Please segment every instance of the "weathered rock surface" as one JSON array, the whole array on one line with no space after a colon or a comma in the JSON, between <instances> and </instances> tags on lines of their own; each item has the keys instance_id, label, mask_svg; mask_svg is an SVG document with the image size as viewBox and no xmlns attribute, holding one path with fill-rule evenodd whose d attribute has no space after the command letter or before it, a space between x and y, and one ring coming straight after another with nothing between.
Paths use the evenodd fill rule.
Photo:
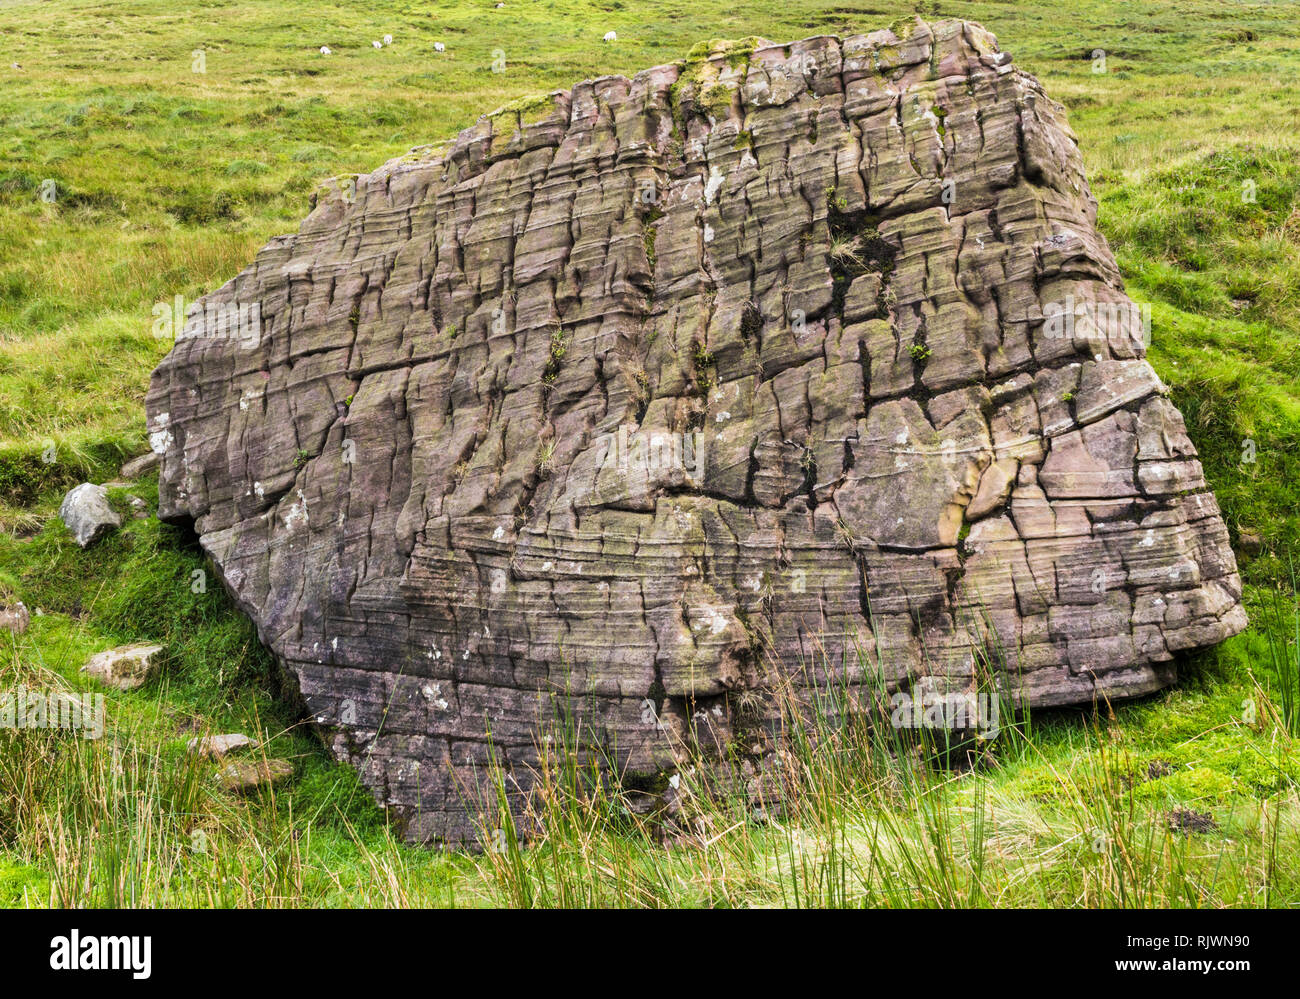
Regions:
<instances>
[{"instance_id":1,"label":"weathered rock surface","mask_svg":"<svg viewBox=\"0 0 1300 999\"><path fill-rule=\"evenodd\" d=\"M84 672L107 686L122 690L134 690L144 685L156 671L164 647L160 645L138 643L107 650L93 655L82 668Z\"/></svg>"},{"instance_id":2,"label":"weathered rock surface","mask_svg":"<svg viewBox=\"0 0 1300 999\"><path fill-rule=\"evenodd\" d=\"M122 522L120 515L109 504L106 490L103 486L90 483L83 483L68 491L60 505L59 516L74 536L78 545L84 549L104 535L121 526Z\"/></svg>"},{"instance_id":3,"label":"weathered rock surface","mask_svg":"<svg viewBox=\"0 0 1300 999\"><path fill-rule=\"evenodd\" d=\"M763 692L781 675L800 685L833 669L858 684L877 667L892 689L969 689L979 648L1005 661L1005 687L1036 706L1145 694L1173 681L1175 653L1221 640L1244 627L1239 580L1224 524L1178 413L1146 360L1142 324L1124 293L1062 111L977 25L947 21L841 39L822 37L586 82L553 97L530 124L512 110L485 118L444 149L417 151L321 198L297 235L274 239L248 269L202 303L154 377L147 403L151 444L160 457L161 517L193 523L227 586L291 676L337 756L350 760L414 840L472 836L466 805L482 782L491 744L524 788L542 725L559 711L633 778L673 766L682 739L763 753L777 710Z\"/></svg>"}]
</instances>

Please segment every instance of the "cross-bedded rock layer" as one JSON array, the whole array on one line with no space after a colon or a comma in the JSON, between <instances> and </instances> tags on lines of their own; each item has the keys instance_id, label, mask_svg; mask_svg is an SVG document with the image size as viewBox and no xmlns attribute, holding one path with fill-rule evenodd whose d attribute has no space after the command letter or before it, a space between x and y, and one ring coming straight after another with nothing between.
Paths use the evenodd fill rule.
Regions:
<instances>
[{"instance_id":1,"label":"cross-bedded rock layer","mask_svg":"<svg viewBox=\"0 0 1300 999\"><path fill-rule=\"evenodd\" d=\"M878 667L892 689L967 688L982 648L1006 664L1008 686L1038 706L1144 694L1172 681L1175 652L1219 641L1244 627L1238 578L1224 525L1180 417L1145 358L1141 318L1125 296L1061 109L976 24L918 22L903 30L716 51L701 60L585 82L533 109L488 115L443 150L419 150L321 198L297 235L272 240L249 269L209 297L155 374L148 400L149 432L161 459L161 514L193 522L225 583L293 679L337 756L352 761L414 839L461 839L473 831L464 798L481 785L492 744L521 783L556 704L628 774L650 775L673 762L672 741L692 735L763 752L777 709L760 694L780 674L799 682L842 669L853 684Z\"/></svg>"}]
</instances>

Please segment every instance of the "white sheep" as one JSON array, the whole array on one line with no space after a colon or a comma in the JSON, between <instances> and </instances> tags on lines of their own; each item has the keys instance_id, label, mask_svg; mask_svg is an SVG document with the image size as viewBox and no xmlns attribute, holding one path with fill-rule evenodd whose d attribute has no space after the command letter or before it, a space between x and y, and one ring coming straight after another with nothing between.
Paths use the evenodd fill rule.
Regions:
<instances>
[{"instance_id":1,"label":"white sheep","mask_svg":"<svg viewBox=\"0 0 1300 999\"><path fill-rule=\"evenodd\" d=\"M443 42L435 42L434 47L435 51L439 53L445 52L446 48Z\"/></svg>"},{"instance_id":2,"label":"white sheep","mask_svg":"<svg viewBox=\"0 0 1300 999\"><path fill-rule=\"evenodd\" d=\"M393 44L393 37L390 33L383 36L383 43L386 47Z\"/></svg>"},{"instance_id":3,"label":"white sheep","mask_svg":"<svg viewBox=\"0 0 1300 999\"><path fill-rule=\"evenodd\" d=\"M378 49L382 49L383 45L382 41L372 41L373 48Z\"/></svg>"},{"instance_id":4,"label":"white sheep","mask_svg":"<svg viewBox=\"0 0 1300 999\"><path fill-rule=\"evenodd\" d=\"M320 49L320 54L327 56L333 53L328 46L322 46Z\"/></svg>"},{"instance_id":5,"label":"white sheep","mask_svg":"<svg viewBox=\"0 0 1300 999\"><path fill-rule=\"evenodd\" d=\"M603 36L603 41L608 42L612 42L617 41L617 35L615 31L611 30Z\"/></svg>"}]
</instances>

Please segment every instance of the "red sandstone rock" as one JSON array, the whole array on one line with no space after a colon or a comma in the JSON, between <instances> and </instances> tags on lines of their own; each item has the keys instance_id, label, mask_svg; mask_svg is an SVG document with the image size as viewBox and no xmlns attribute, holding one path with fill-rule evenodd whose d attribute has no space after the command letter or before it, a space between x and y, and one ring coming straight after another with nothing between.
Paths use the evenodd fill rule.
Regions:
<instances>
[{"instance_id":1,"label":"red sandstone rock","mask_svg":"<svg viewBox=\"0 0 1300 999\"><path fill-rule=\"evenodd\" d=\"M1175 652L1220 641L1246 624L1228 536L1181 419L1145 358L1141 317L1126 298L1062 110L976 24L918 22L908 30L801 42L581 83L528 124L509 111L486 117L444 148L419 150L320 198L298 234L273 240L248 269L214 294L155 374L147 403L152 446L161 455L160 516L193 522L226 585L291 676L325 737L419 841L473 835L466 803L481 785L491 743L522 786L556 704L629 775L649 775L675 762L674 737L760 750L776 709L761 696L775 676L824 677L847 659L850 684L878 668L891 688L971 688L975 648L995 648L1008 665L1003 687L1036 706L1145 694L1173 681Z\"/></svg>"}]
</instances>

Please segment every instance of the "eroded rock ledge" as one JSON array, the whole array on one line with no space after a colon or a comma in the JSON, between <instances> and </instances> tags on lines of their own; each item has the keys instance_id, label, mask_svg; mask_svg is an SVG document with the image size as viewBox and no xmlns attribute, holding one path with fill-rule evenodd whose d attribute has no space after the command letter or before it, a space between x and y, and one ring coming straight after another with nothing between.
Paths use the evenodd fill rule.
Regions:
<instances>
[{"instance_id":1,"label":"eroded rock ledge","mask_svg":"<svg viewBox=\"0 0 1300 999\"><path fill-rule=\"evenodd\" d=\"M1139 695L1172 682L1175 652L1220 641L1246 624L1228 536L1180 417L1144 357L1143 328L1124 293L1062 111L976 24L917 22L905 30L717 51L702 60L585 82L532 107L489 115L442 150L419 150L320 198L298 234L273 240L248 269L205 301L154 376L147 404L152 444L161 455L161 515L193 522L225 583L293 679L337 756L351 761L414 840L458 840L474 832L463 799L484 777L490 739L521 783L536 752L536 727L558 704L633 776L672 766L674 737L767 751L776 708L762 694L775 676L823 675L847 656L850 683L863 679L855 641L896 689L970 686L976 647L999 650L1010 686L1035 706Z\"/></svg>"}]
</instances>

